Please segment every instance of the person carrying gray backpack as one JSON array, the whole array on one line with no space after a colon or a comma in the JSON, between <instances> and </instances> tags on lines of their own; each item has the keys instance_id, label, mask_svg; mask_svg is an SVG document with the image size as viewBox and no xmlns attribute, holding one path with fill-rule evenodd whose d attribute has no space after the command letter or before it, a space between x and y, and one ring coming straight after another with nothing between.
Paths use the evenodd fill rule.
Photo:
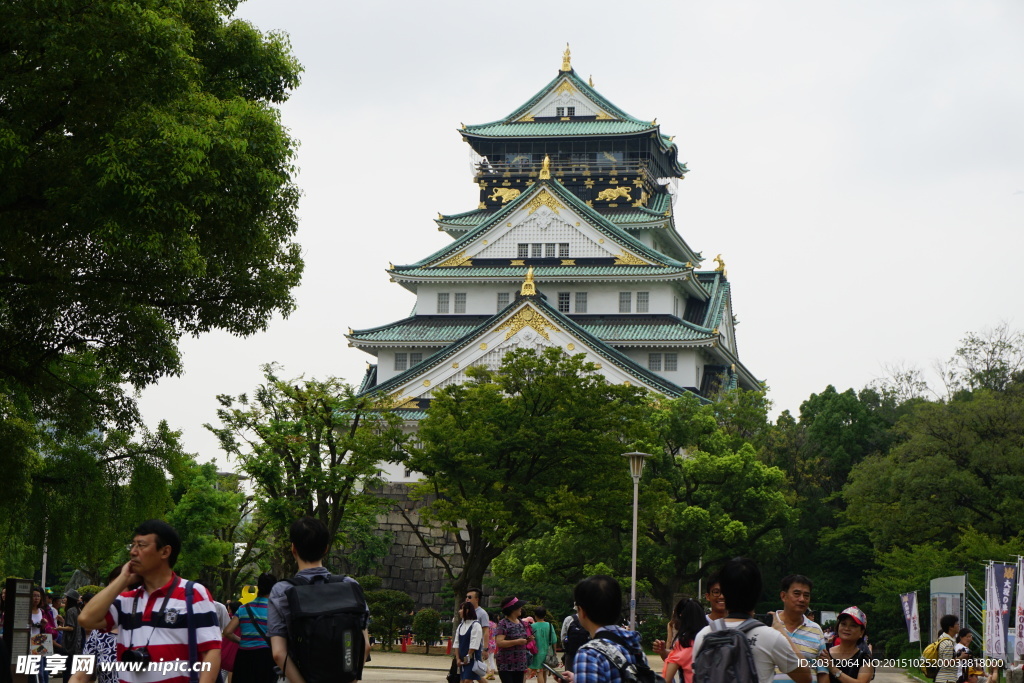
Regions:
<instances>
[{"instance_id":1,"label":"person carrying gray backpack","mask_svg":"<svg viewBox=\"0 0 1024 683\"><path fill-rule=\"evenodd\" d=\"M802 662L781 621L775 615L772 628L753 619L754 609L762 590L761 572L752 560L737 557L727 562L721 571L719 586L726 603L727 617L714 621L697 634L693 646L694 668L694 683L770 683L773 679L776 666L796 683L812 683L812 673L806 662Z\"/></svg>"}]
</instances>

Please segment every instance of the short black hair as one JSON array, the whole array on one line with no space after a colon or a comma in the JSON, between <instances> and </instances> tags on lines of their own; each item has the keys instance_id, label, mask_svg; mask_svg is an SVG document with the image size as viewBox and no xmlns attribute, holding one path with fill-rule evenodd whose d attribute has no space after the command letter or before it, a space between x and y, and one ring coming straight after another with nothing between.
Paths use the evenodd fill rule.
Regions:
<instances>
[{"instance_id":1,"label":"short black hair","mask_svg":"<svg viewBox=\"0 0 1024 683\"><path fill-rule=\"evenodd\" d=\"M620 619L622 606L622 594L620 585L615 578L605 575L596 575L581 580L575 587L573 595L576 604L584 610L589 620L601 626L616 624Z\"/></svg>"},{"instance_id":2,"label":"short black hair","mask_svg":"<svg viewBox=\"0 0 1024 683\"><path fill-rule=\"evenodd\" d=\"M460 615L461 619L466 620L476 620L476 611L471 602L465 601L462 605L460 611Z\"/></svg>"},{"instance_id":3,"label":"short black hair","mask_svg":"<svg viewBox=\"0 0 1024 683\"><path fill-rule=\"evenodd\" d=\"M475 593L477 594L478 599L482 599L482 590L477 587L472 587L467 589L466 593L467 599L470 594Z\"/></svg>"},{"instance_id":4,"label":"short black hair","mask_svg":"<svg viewBox=\"0 0 1024 683\"><path fill-rule=\"evenodd\" d=\"M289 536L290 542L294 544L299 558L306 562L316 562L321 560L326 553L330 539L326 525L318 519L306 516L296 520L290 527Z\"/></svg>"},{"instance_id":5,"label":"short black hair","mask_svg":"<svg viewBox=\"0 0 1024 683\"><path fill-rule=\"evenodd\" d=\"M168 564L172 569L175 565L181 549L181 540L177 531L170 525L162 520L150 519L140 524L134 531L133 536L144 536L152 534L156 535L156 545L158 550L166 546L171 546L171 552L168 558Z\"/></svg>"},{"instance_id":6,"label":"short black hair","mask_svg":"<svg viewBox=\"0 0 1024 683\"><path fill-rule=\"evenodd\" d=\"M813 582L807 577L800 574L791 574L784 577L781 582L781 590L784 592L788 592L793 584L801 584L806 585L808 589L813 590Z\"/></svg>"},{"instance_id":7,"label":"short black hair","mask_svg":"<svg viewBox=\"0 0 1024 683\"><path fill-rule=\"evenodd\" d=\"M534 617L537 619L546 619L547 615L547 611L545 607L541 606L534 607Z\"/></svg>"},{"instance_id":8,"label":"short black hair","mask_svg":"<svg viewBox=\"0 0 1024 683\"><path fill-rule=\"evenodd\" d=\"M723 566L719 576L719 586L729 612L740 612L745 614L753 611L760 597L763 586L761 572L755 563L747 558L737 557L730 560Z\"/></svg>"},{"instance_id":9,"label":"short black hair","mask_svg":"<svg viewBox=\"0 0 1024 683\"><path fill-rule=\"evenodd\" d=\"M947 614L940 618L940 630L938 634L940 636L944 633L948 632L954 625L959 623L960 619L957 615Z\"/></svg>"},{"instance_id":10,"label":"short black hair","mask_svg":"<svg viewBox=\"0 0 1024 683\"><path fill-rule=\"evenodd\" d=\"M262 573L257 580L257 584L258 596L268 596L272 588L277 581L276 577L269 573Z\"/></svg>"},{"instance_id":11,"label":"short black hair","mask_svg":"<svg viewBox=\"0 0 1024 683\"><path fill-rule=\"evenodd\" d=\"M713 586L720 583L720 576L721 570L715 570L708 576L705 583L706 587L705 592L709 594Z\"/></svg>"},{"instance_id":12,"label":"short black hair","mask_svg":"<svg viewBox=\"0 0 1024 683\"><path fill-rule=\"evenodd\" d=\"M973 635L973 631L968 627L963 627L958 633L956 639L957 643L960 641L968 635Z\"/></svg>"}]
</instances>

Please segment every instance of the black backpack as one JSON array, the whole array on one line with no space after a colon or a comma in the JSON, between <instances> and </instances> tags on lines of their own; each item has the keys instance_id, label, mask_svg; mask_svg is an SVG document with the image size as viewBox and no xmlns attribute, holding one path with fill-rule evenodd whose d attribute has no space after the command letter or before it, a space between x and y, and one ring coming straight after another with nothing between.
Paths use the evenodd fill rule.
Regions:
<instances>
[{"instance_id":1,"label":"black backpack","mask_svg":"<svg viewBox=\"0 0 1024 683\"><path fill-rule=\"evenodd\" d=\"M297 665L307 683L346 683L361 679L365 653L365 645L362 631L366 626L366 601L360 586L340 575L314 576L312 580L297 576L284 580L293 585L284 591L289 606L288 635L289 656Z\"/></svg>"},{"instance_id":2,"label":"black backpack","mask_svg":"<svg viewBox=\"0 0 1024 683\"><path fill-rule=\"evenodd\" d=\"M608 641L617 643L630 650L631 645L624 637L614 632L606 631L599 633L597 637L583 644L579 649L594 649L610 660L611 664L619 671L623 683L664 683L663 677L650 669L646 662L642 652L633 652L636 664L629 662L619 649L612 645Z\"/></svg>"},{"instance_id":3,"label":"black backpack","mask_svg":"<svg viewBox=\"0 0 1024 683\"><path fill-rule=\"evenodd\" d=\"M590 635L580 623L578 615L573 615L567 630L563 643L564 654L563 655L563 664L567 669L571 669L573 660L577 651L586 643L590 640Z\"/></svg>"},{"instance_id":4,"label":"black backpack","mask_svg":"<svg viewBox=\"0 0 1024 683\"><path fill-rule=\"evenodd\" d=\"M759 679L751 648L746 633L762 624L756 620L748 619L734 627L727 625L723 618L711 622L710 627L711 631L705 634L701 647L694 660L694 670L693 683L758 683Z\"/></svg>"}]
</instances>

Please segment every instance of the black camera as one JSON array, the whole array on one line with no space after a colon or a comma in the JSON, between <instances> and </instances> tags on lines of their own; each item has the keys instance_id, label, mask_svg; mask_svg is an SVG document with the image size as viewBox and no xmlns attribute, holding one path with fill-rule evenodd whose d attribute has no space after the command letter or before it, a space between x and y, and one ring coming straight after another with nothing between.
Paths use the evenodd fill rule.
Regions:
<instances>
[{"instance_id":1,"label":"black camera","mask_svg":"<svg viewBox=\"0 0 1024 683\"><path fill-rule=\"evenodd\" d=\"M138 663L147 666L151 663L152 659L147 647L145 646L141 646L135 648L127 649L122 653L121 658L122 662L131 663Z\"/></svg>"}]
</instances>

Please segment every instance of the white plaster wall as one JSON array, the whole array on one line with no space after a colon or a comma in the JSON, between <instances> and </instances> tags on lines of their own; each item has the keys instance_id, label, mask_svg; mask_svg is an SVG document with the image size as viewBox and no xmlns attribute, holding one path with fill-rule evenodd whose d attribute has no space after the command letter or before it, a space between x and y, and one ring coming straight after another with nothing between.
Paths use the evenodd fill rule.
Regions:
<instances>
[{"instance_id":1,"label":"white plaster wall","mask_svg":"<svg viewBox=\"0 0 1024 683\"><path fill-rule=\"evenodd\" d=\"M673 352L678 354L678 368L675 372L653 371L658 375L680 386L699 386L698 379L698 368L703 367L703 362L698 351L690 348L654 347L619 348L619 350L643 367L647 369L649 359L648 354L652 352L660 353Z\"/></svg>"}]
</instances>

